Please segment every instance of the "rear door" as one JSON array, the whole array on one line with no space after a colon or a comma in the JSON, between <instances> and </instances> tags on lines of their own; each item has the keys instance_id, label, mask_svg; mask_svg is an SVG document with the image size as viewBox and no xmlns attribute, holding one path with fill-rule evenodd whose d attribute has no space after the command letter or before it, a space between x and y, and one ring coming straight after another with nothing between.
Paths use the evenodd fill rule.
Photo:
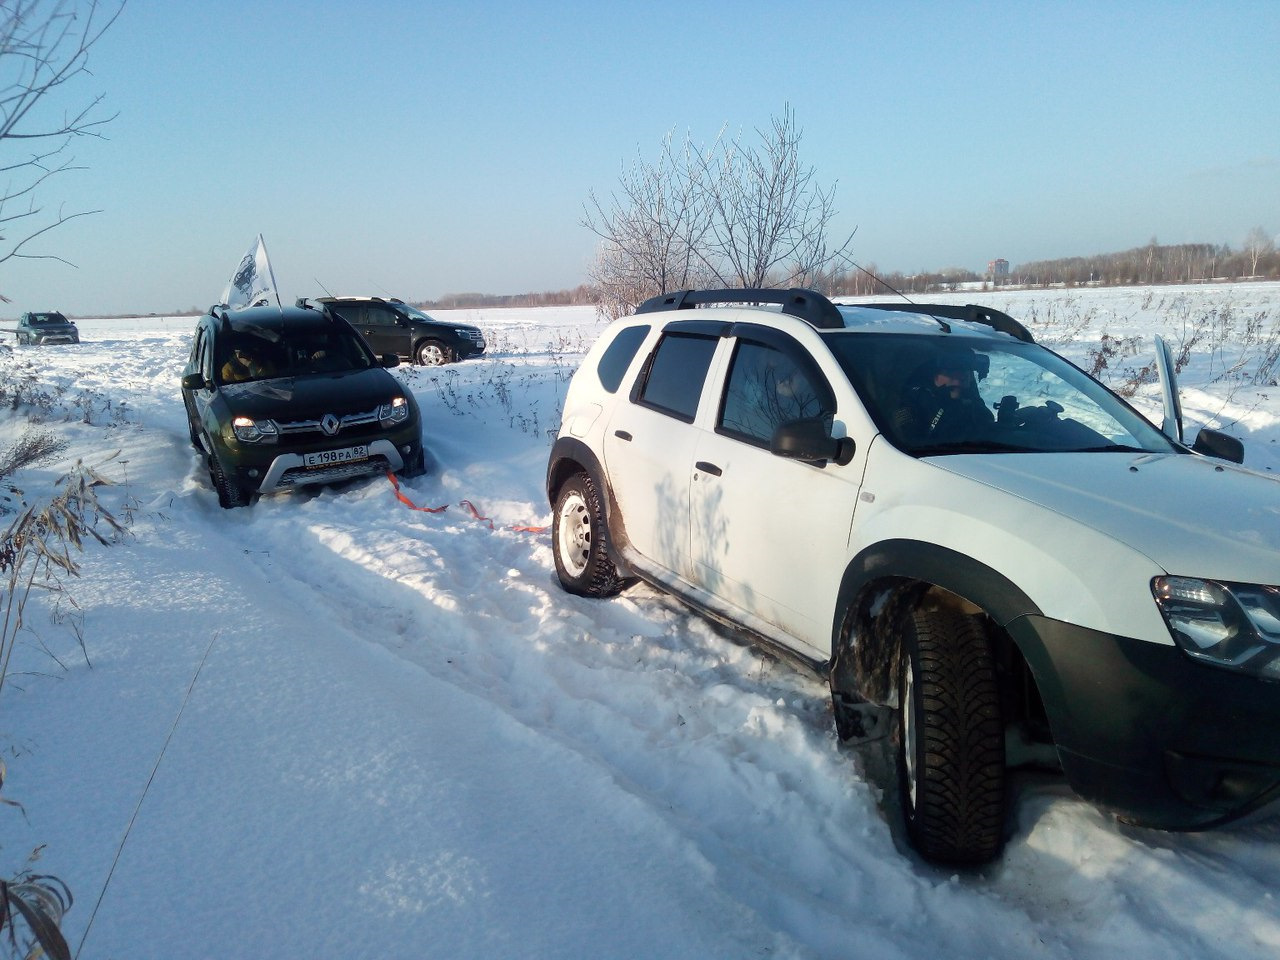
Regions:
<instances>
[{"instance_id":1,"label":"rear door","mask_svg":"<svg viewBox=\"0 0 1280 960\"><path fill-rule=\"evenodd\" d=\"M605 463L630 546L645 558L688 580L692 568L689 559L689 497L690 471L698 439L695 421L723 325L679 320L667 326L638 375L627 400L617 404L604 436Z\"/></svg>"},{"instance_id":2,"label":"rear door","mask_svg":"<svg viewBox=\"0 0 1280 960\"><path fill-rule=\"evenodd\" d=\"M400 322L399 315L390 307L383 303L371 302L364 305L364 322L359 328L374 352L380 356L388 353L403 357L409 355L408 330Z\"/></svg>"}]
</instances>

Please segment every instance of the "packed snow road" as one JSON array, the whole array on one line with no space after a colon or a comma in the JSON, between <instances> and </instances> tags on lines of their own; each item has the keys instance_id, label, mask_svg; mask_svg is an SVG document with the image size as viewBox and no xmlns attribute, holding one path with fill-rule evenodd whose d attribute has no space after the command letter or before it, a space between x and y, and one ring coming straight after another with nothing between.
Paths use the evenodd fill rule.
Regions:
<instances>
[{"instance_id":1,"label":"packed snow road","mask_svg":"<svg viewBox=\"0 0 1280 960\"><path fill-rule=\"evenodd\" d=\"M743 644L643 586L605 603L568 596L557 587L547 534L520 529L548 523L542 475L566 380L598 328L589 308L458 312L487 331L489 356L442 368L398 368L423 409L432 470L401 488L416 505L448 507L434 514L409 509L383 480L263 499L247 510L221 511L189 441L177 391L191 320L83 321L80 349L15 351L7 372L43 389L46 424L73 441L68 455L93 463L121 451L103 470L122 482L105 499L132 522L129 539L86 554L83 577L69 586L83 613L84 655L74 635L47 622L34 630L62 667L34 643L20 644L21 682L4 687L0 707L14 742L6 789L29 813L0 822L9 876L35 844L47 844L38 870L63 877L78 897L63 926L86 956L814 957L1273 957L1280 948L1280 818L1273 816L1203 834L1167 834L1124 827L1071 796L1051 775L1020 778L1015 834L1001 863L973 873L938 871L906 852L893 819L879 751L837 744L822 682ZM1254 405L1250 445L1272 443L1280 433L1280 397ZM22 477L29 498L54 469ZM111 867L153 766L156 776Z\"/></svg>"}]
</instances>

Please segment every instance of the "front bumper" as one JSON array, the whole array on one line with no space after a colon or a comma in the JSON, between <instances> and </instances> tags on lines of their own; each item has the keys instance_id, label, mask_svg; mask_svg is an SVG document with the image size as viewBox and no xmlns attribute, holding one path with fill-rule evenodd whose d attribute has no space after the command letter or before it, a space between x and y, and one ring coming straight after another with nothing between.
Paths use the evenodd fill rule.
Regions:
<instances>
[{"instance_id":1,"label":"front bumper","mask_svg":"<svg viewBox=\"0 0 1280 960\"><path fill-rule=\"evenodd\" d=\"M460 337L454 349L457 360L484 355L487 345L482 335L478 337Z\"/></svg>"},{"instance_id":2,"label":"front bumper","mask_svg":"<svg viewBox=\"0 0 1280 960\"><path fill-rule=\"evenodd\" d=\"M264 494L307 486L341 482L351 479L400 471L420 461L422 442L417 422L408 428L375 439L352 437L326 443L315 443L283 450L272 444L253 445L239 442L228 446L228 454L223 461L235 475L237 481L242 488ZM355 443L368 443L370 455L364 460L314 468L304 466L303 455L350 445Z\"/></svg>"},{"instance_id":3,"label":"front bumper","mask_svg":"<svg viewBox=\"0 0 1280 960\"><path fill-rule=\"evenodd\" d=\"M45 334L43 335L32 335L30 342L34 345L57 345L78 344L79 340L78 336L69 334Z\"/></svg>"},{"instance_id":4,"label":"front bumper","mask_svg":"<svg viewBox=\"0 0 1280 960\"><path fill-rule=\"evenodd\" d=\"M1066 779L1077 793L1133 823L1167 829L1200 829L1233 819L1280 799L1280 684L1197 663L1176 647L1110 635L1037 616L1024 616L1008 626L1028 662L1040 691Z\"/></svg>"}]
</instances>

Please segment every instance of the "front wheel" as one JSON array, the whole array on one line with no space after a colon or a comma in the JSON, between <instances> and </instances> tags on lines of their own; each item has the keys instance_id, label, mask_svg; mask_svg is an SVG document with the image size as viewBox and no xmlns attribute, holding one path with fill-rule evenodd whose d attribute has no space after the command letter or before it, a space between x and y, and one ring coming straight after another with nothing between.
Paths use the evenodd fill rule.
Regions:
<instances>
[{"instance_id":1,"label":"front wheel","mask_svg":"<svg viewBox=\"0 0 1280 960\"><path fill-rule=\"evenodd\" d=\"M237 483L225 470L215 453L208 454L211 479L218 498L219 506L225 509L231 509L247 506L250 501L250 497L246 490Z\"/></svg>"},{"instance_id":2,"label":"front wheel","mask_svg":"<svg viewBox=\"0 0 1280 960\"><path fill-rule=\"evenodd\" d=\"M597 488L585 471L570 478L561 488L555 504L552 533L553 556L559 579L566 591L583 596L606 597L617 593L625 585L608 553L608 533Z\"/></svg>"},{"instance_id":3,"label":"front wheel","mask_svg":"<svg viewBox=\"0 0 1280 960\"><path fill-rule=\"evenodd\" d=\"M422 365L435 366L449 363L452 359L452 351L441 341L430 339L420 344L416 353L418 363Z\"/></svg>"},{"instance_id":4,"label":"front wheel","mask_svg":"<svg viewBox=\"0 0 1280 960\"><path fill-rule=\"evenodd\" d=\"M915 609L907 616L900 670L898 744L901 801L909 837L918 851L929 860L957 864L983 864L998 856L1004 844L1005 794L1005 763L1003 733L995 668L987 638L978 619L951 611Z\"/></svg>"}]
</instances>

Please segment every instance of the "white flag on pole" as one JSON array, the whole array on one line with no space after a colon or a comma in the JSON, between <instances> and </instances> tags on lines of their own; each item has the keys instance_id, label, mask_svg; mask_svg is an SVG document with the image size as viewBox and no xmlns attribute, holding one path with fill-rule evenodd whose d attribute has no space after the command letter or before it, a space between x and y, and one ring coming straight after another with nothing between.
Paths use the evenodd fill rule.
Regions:
<instances>
[{"instance_id":1,"label":"white flag on pole","mask_svg":"<svg viewBox=\"0 0 1280 960\"><path fill-rule=\"evenodd\" d=\"M241 308L269 304L272 297L280 307L280 301L263 238L260 233L238 266L224 292L222 302L230 308Z\"/></svg>"}]
</instances>

